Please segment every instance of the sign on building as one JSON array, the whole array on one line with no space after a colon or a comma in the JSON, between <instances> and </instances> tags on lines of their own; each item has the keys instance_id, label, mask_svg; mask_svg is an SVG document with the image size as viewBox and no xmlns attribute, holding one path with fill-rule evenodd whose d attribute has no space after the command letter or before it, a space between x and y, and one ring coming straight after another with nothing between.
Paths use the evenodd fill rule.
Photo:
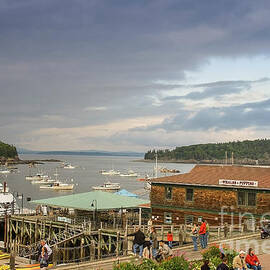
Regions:
<instances>
[{"instance_id":1,"label":"sign on building","mask_svg":"<svg viewBox=\"0 0 270 270\"><path fill-rule=\"evenodd\" d=\"M58 216L57 220L61 222L63 222L71 224L72 222L73 221L69 218L65 217L60 217Z\"/></svg>"},{"instance_id":2,"label":"sign on building","mask_svg":"<svg viewBox=\"0 0 270 270\"><path fill-rule=\"evenodd\" d=\"M219 181L219 185L237 186L248 187L258 187L258 181L241 180L236 180L224 179L220 179Z\"/></svg>"}]
</instances>

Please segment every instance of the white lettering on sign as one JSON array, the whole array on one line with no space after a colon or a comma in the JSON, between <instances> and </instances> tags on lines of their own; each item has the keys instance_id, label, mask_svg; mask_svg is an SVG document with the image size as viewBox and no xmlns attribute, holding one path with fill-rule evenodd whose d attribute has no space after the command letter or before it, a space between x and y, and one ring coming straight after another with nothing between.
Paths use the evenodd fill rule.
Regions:
<instances>
[{"instance_id":1,"label":"white lettering on sign","mask_svg":"<svg viewBox=\"0 0 270 270\"><path fill-rule=\"evenodd\" d=\"M236 180L224 179L220 179L219 181L219 185L223 185L236 186L255 187L258 187L258 181L241 180Z\"/></svg>"}]
</instances>

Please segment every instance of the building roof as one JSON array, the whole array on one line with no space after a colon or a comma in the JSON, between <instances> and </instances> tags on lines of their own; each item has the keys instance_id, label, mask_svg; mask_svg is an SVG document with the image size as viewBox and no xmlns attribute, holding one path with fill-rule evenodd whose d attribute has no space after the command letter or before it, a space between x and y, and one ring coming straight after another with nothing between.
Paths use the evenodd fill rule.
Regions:
<instances>
[{"instance_id":1,"label":"building roof","mask_svg":"<svg viewBox=\"0 0 270 270\"><path fill-rule=\"evenodd\" d=\"M131 197L123 196L107 192L99 191L91 191L93 192L82 193L45 199L37 200L32 201L31 203L42 205L48 205L46 206L65 208L70 208L89 211L93 211L95 208L95 204L94 200L96 200L96 209L102 211L114 209L129 208L137 208L141 207L144 208L143 205L149 203L149 200L142 199ZM92 203L94 203L94 207L90 207Z\"/></svg>"},{"instance_id":2,"label":"building roof","mask_svg":"<svg viewBox=\"0 0 270 270\"><path fill-rule=\"evenodd\" d=\"M251 188L262 189L270 189L270 168L266 167L239 166L229 165L197 165L188 173L171 176L152 179L151 183L167 183L187 185L192 185L215 186L225 186L223 187L236 186L234 185L226 184L224 185L220 184L220 180L229 180L242 181L245 185L247 181L252 181L257 182L258 186L253 186ZM238 185L238 187L244 188L251 187L251 186L244 186Z\"/></svg>"},{"instance_id":3,"label":"building roof","mask_svg":"<svg viewBox=\"0 0 270 270\"><path fill-rule=\"evenodd\" d=\"M136 197L137 199L138 195L130 192L125 189L121 189L120 191L116 192L115 193L115 194L123 196L132 197Z\"/></svg>"}]
</instances>

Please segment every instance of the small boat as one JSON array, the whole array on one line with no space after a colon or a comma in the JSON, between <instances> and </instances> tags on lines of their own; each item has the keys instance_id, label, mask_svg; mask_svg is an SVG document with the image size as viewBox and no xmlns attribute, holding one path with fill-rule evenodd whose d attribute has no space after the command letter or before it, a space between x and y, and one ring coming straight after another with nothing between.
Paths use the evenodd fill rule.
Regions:
<instances>
[{"instance_id":1,"label":"small boat","mask_svg":"<svg viewBox=\"0 0 270 270\"><path fill-rule=\"evenodd\" d=\"M93 186L92 189L95 190L106 191L110 192L114 192L120 190L120 184L118 183L114 183L107 181L109 182L105 182L103 185L97 186Z\"/></svg>"},{"instance_id":2,"label":"small boat","mask_svg":"<svg viewBox=\"0 0 270 270\"><path fill-rule=\"evenodd\" d=\"M62 183L64 182L57 181L59 182L55 182L47 185L42 185L41 184L40 189L46 189L61 190L72 190L74 186L74 184Z\"/></svg>"},{"instance_id":3,"label":"small boat","mask_svg":"<svg viewBox=\"0 0 270 270\"><path fill-rule=\"evenodd\" d=\"M70 164L65 164L63 168L66 169L75 169L75 166L73 166Z\"/></svg>"},{"instance_id":4,"label":"small boat","mask_svg":"<svg viewBox=\"0 0 270 270\"><path fill-rule=\"evenodd\" d=\"M123 173L119 175L122 177L138 177L138 174L131 170L130 170L126 173Z\"/></svg>"},{"instance_id":5,"label":"small boat","mask_svg":"<svg viewBox=\"0 0 270 270\"><path fill-rule=\"evenodd\" d=\"M103 170L101 172L102 175L120 175L120 172L118 171L116 171L112 169L112 170L107 171Z\"/></svg>"},{"instance_id":6,"label":"small boat","mask_svg":"<svg viewBox=\"0 0 270 270\"><path fill-rule=\"evenodd\" d=\"M41 173L37 173L37 174L33 176L29 175L31 176L26 176L25 179L28 180L32 181L37 180L44 180L49 179L49 176L48 175L44 175Z\"/></svg>"},{"instance_id":7,"label":"small boat","mask_svg":"<svg viewBox=\"0 0 270 270\"><path fill-rule=\"evenodd\" d=\"M8 169L3 169L5 170L0 170L0 173L3 174L9 174L11 171Z\"/></svg>"},{"instance_id":8,"label":"small boat","mask_svg":"<svg viewBox=\"0 0 270 270\"><path fill-rule=\"evenodd\" d=\"M44 184L47 184L56 182L56 180L52 179L43 179L41 180L35 180L31 181L31 184L42 184L40 185Z\"/></svg>"}]
</instances>

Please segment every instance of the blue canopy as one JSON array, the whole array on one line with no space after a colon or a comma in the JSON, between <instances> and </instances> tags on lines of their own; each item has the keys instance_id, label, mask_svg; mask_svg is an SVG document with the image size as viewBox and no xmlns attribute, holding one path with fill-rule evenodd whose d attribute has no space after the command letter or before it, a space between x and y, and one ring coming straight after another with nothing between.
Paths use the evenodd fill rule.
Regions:
<instances>
[{"instance_id":1,"label":"blue canopy","mask_svg":"<svg viewBox=\"0 0 270 270\"><path fill-rule=\"evenodd\" d=\"M115 194L129 197L137 197L139 196L135 194L130 192L125 189L121 189L121 190L115 193Z\"/></svg>"}]
</instances>

